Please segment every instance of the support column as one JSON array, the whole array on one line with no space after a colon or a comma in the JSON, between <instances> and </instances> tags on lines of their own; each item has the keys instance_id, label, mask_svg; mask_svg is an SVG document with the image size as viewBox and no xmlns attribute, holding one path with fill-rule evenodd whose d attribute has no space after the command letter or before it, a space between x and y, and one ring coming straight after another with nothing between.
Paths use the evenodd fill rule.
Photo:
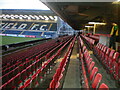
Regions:
<instances>
[{"instance_id":1,"label":"support column","mask_svg":"<svg viewBox=\"0 0 120 90\"><path fill-rule=\"evenodd\" d=\"M93 33L94 34L95 34L96 28L96 24L94 24Z\"/></svg>"}]
</instances>

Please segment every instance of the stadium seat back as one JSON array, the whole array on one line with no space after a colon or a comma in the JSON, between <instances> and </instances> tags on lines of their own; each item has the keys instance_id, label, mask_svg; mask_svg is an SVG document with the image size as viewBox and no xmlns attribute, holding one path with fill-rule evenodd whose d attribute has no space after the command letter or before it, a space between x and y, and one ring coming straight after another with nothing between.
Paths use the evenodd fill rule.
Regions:
<instances>
[{"instance_id":1,"label":"stadium seat back","mask_svg":"<svg viewBox=\"0 0 120 90\"><path fill-rule=\"evenodd\" d=\"M120 59L119 57L118 64L118 76L120 79ZM120 82L119 81L119 83L120 83Z\"/></svg>"},{"instance_id":2,"label":"stadium seat back","mask_svg":"<svg viewBox=\"0 0 120 90\"><path fill-rule=\"evenodd\" d=\"M104 44L101 49L101 51L103 51L105 47Z\"/></svg>"},{"instance_id":3,"label":"stadium seat back","mask_svg":"<svg viewBox=\"0 0 120 90\"><path fill-rule=\"evenodd\" d=\"M90 74L90 80L94 80L93 79L97 73L98 72L98 68L96 67L95 66Z\"/></svg>"},{"instance_id":4,"label":"stadium seat back","mask_svg":"<svg viewBox=\"0 0 120 90\"><path fill-rule=\"evenodd\" d=\"M113 66L113 71L114 77L117 81L118 79L119 70L118 63L116 61L114 61Z\"/></svg>"},{"instance_id":5,"label":"stadium seat back","mask_svg":"<svg viewBox=\"0 0 120 90\"><path fill-rule=\"evenodd\" d=\"M117 60L120 55L118 52L115 52L113 58L114 61L118 61Z\"/></svg>"},{"instance_id":6,"label":"stadium seat back","mask_svg":"<svg viewBox=\"0 0 120 90\"><path fill-rule=\"evenodd\" d=\"M29 87L30 87L31 79L28 79L25 83L24 85L26 87L24 88Z\"/></svg>"},{"instance_id":7,"label":"stadium seat back","mask_svg":"<svg viewBox=\"0 0 120 90\"><path fill-rule=\"evenodd\" d=\"M105 45L103 52L105 53L107 49L107 47Z\"/></svg>"},{"instance_id":8,"label":"stadium seat back","mask_svg":"<svg viewBox=\"0 0 120 90\"><path fill-rule=\"evenodd\" d=\"M101 89L109 90L109 88L106 84L102 83L99 88L98 90L103 90Z\"/></svg>"},{"instance_id":9,"label":"stadium seat back","mask_svg":"<svg viewBox=\"0 0 120 90\"><path fill-rule=\"evenodd\" d=\"M89 68L91 63L93 59L91 58L89 58L86 62L87 64L88 69Z\"/></svg>"},{"instance_id":10,"label":"stadium seat back","mask_svg":"<svg viewBox=\"0 0 120 90\"><path fill-rule=\"evenodd\" d=\"M111 50L109 56L111 58L112 58L115 52L115 50Z\"/></svg>"},{"instance_id":11,"label":"stadium seat back","mask_svg":"<svg viewBox=\"0 0 120 90\"><path fill-rule=\"evenodd\" d=\"M107 48L106 54L107 56L110 52L110 48Z\"/></svg>"},{"instance_id":12,"label":"stadium seat back","mask_svg":"<svg viewBox=\"0 0 120 90\"><path fill-rule=\"evenodd\" d=\"M93 68L95 64L96 63L92 61L88 69L88 73L90 73Z\"/></svg>"},{"instance_id":13,"label":"stadium seat back","mask_svg":"<svg viewBox=\"0 0 120 90\"><path fill-rule=\"evenodd\" d=\"M102 76L99 72L95 77L92 84L92 88L98 88L98 86L102 79Z\"/></svg>"},{"instance_id":14,"label":"stadium seat back","mask_svg":"<svg viewBox=\"0 0 120 90\"><path fill-rule=\"evenodd\" d=\"M86 46L83 46L82 52L83 50L83 53L86 49Z\"/></svg>"}]
</instances>

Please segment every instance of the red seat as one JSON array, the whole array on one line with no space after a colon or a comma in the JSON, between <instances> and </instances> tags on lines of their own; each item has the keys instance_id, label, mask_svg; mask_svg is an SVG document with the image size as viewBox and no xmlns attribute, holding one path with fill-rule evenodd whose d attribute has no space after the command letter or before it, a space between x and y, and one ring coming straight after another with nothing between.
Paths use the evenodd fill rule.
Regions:
<instances>
[{"instance_id":1,"label":"red seat","mask_svg":"<svg viewBox=\"0 0 120 90\"><path fill-rule=\"evenodd\" d=\"M101 44L99 42L96 47L95 45L95 53L98 55L99 48Z\"/></svg>"},{"instance_id":2,"label":"red seat","mask_svg":"<svg viewBox=\"0 0 120 90\"><path fill-rule=\"evenodd\" d=\"M38 77L38 73L35 73L33 76L32 74L31 85L32 88L37 86L38 85L39 85L37 78Z\"/></svg>"},{"instance_id":3,"label":"red seat","mask_svg":"<svg viewBox=\"0 0 120 90\"><path fill-rule=\"evenodd\" d=\"M98 68L96 67L95 66L90 74L90 80L94 80L93 79L97 73L98 72Z\"/></svg>"},{"instance_id":4,"label":"red seat","mask_svg":"<svg viewBox=\"0 0 120 90\"><path fill-rule=\"evenodd\" d=\"M86 49L84 53L83 52L84 58L85 59L90 56L90 55L87 49Z\"/></svg>"},{"instance_id":5,"label":"red seat","mask_svg":"<svg viewBox=\"0 0 120 90\"><path fill-rule=\"evenodd\" d=\"M102 57L104 57L105 52L106 54L107 47L105 46L103 50Z\"/></svg>"},{"instance_id":6,"label":"red seat","mask_svg":"<svg viewBox=\"0 0 120 90\"><path fill-rule=\"evenodd\" d=\"M116 81L117 80L119 79L118 76L119 71L118 64L116 61L114 61L113 66L113 75Z\"/></svg>"},{"instance_id":7,"label":"red seat","mask_svg":"<svg viewBox=\"0 0 120 90\"><path fill-rule=\"evenodd\" d=\"M119 61L117 60L120 55L118 52L115 52L113 57L113 61Z\"/></svg>"},{"instance_id":8,"label":"red seat","mask_svg":"<svg viewBox=\"0 0 120 90\"><path fill-rule=\"evenodd\" d=\"M9 88L7 86L10 82L10 80L4 84L0 86L0 90L4 89L3 90L5 89L3 88Z\"/></svg>"},{"instance_id":9,"label":"red seat","mask_svg":"<svg viewBox=\"0 0 120 90\"><path fill-rule=\"evenodd\" d=\"M19 73L14 77L12 78L4 84L3 85L4 87L2 88L16 88L18 86L20 79L20 73Z\"/></svg>"},{"instance_id":10,"label":"red seat","mask_svg":"<svg viewBox=\"0 0 120 90\"><path fill-rule=\"evenodd\" d=\"M109 88L106 84L102 83L99 88L99 90L105 89L103 90L109 90Z\"/></svg>"},{"instance_id":11,"label":"red seat","mask_svg":"<svg viewBox=\"0 0 120 90\"><path fill-rule=\"evenodd\" d=\"M102 79L102 76L99 72L95 77L92 84L92 88L98 88L98 86Z\"/></svg>"},{"instance_id":12,"label":"red seat","mask_svg":"<svg viewBox=\"0 0 120 90\"><path fill-rule=\"evenodd\" d=\"M120 79L120 59L119 57L118 64L118 75L119 79ZM120 80L119 80L118 82L120 85Z\"/></svg>"},{"instance_id":13,"label":"red seat","mask_svg":"<svg viewBox=\"0 0 120 90\"><path fill-rule=\"evenodd\" d=\"M88 73L90 73L93 68L95 64L96 63L92 61L88 69Z\"/></svg>"},{"instance_id":14,"label":"red seat","mask_svg":"<svg viewBox=\"0 0 120 90\"><path fill-rule=\"evenodd\" d=\"M99 56L100 54L101 49L103 46L101 43L98 48L98 52L97 50L98 54Z\"/></svg>"},{"instance_id":15,"label":"red seat","mask_svg":"<svg viewBox=\"0 0 120 90\"><path fill-rule=\"evenodd\" d=\"M109 59L109 62L107 66L106 64L106 66L109 71L109 73L112 73L113 71L113 62L115 62L111 59Z\"/></svg>"},{"instance_id":16,"label":"red seat","mask_svg":"<svg viewBox=\"0 0 120 90\"><path fill-rule=\"evenodd\" d=\"M91 39L92 41L91 40L91 45L94 45L95 41L96 40Z\"/></svg>"},{"instance_id":17,"label":"red seat","mask_svg":"<svg viewBox=\"0 0 120 90\"><path fill-rule=\"evenodd\" d=\"M81 46L82 48L84 44L81 38Z\"/></svg>"},{"instance_id":18,"label":"red seat","mask_svg":"<svg viewBox=\"0 0 120 90\"><path fill-rule=\"evenodd\" d=\"M106 60L107 66L109 64L109 60L112 59L115 52L115 50L111 50L109 56L108 54L108 58Z\"/></svg>"},{"instance_id":19,"label":"red seat","mask_svg":"<svg viewBox=\"0 0 120 90\"><path fill-rule=\"evenodd\" d=\"M87 67L88 69L93 59L91 58L86 61Z\"/></svg>"},{"instance_id":20,"label":"red seat","mask_svg":"<svg viewBox=\"0 0 120 90\"><path fill-rule=\"evenodd\" d=\"M86 46L83 46L82 52L84 52L86 50Z\"/></svg>"},{"instance_id":21,"label":"red seat","mask_svg":"<svg viewBox=\"0 0 120 90\"><path fill-rule=\"evenodd\" d=\"M109 55L110 58L112 58L115 52L115 50L111 50L110 54Z\"/></svg>"},{"instance_id":22,"label":"red seat","mask_svg":"<svg viewBox=\"0 0 120 90\"><path fill-rule=\"evenodd\" d=\"M21 75L21 80L24 81L27 77L27 73L25 68L21 73L20 77Z\"/></svg>"},{"instance_id":23,"label":"red seat","mask_svg":"<svg viewBox=\"0 0 120 90\"><path fill-rule=\"evenodd\" d=\"M105 47L104 44L101 49L99 54L99 58L103 57L102 56L103 51Z\"/></svg>"},{"instance_id":24,"label":"red seat","mask_svg":"<svg viewBox=\"0 0 120 90\"><path fill-rule=\"evenodd\" d=\"M102 62L105 66L107 62L109 56L110 48L107 48L107 50L105 54L103 61L102 59L103 62Z\"/></svg>"},{"instance_id":25,"label":"red seat","mask_svg":"<svg viewBox=\"0 0 120 90\"><path fill-rule=\"evenodd\" d=\"M23 82L22 81L20 78L20 74L22 73L18 73L14 78L13 76L13 86L11 87L16 87L14 88L18 87L19 84Z\"/></svg>"},{"instance_id":26,"label":"red seat","mask_svg":"<svg viewBox=\"0 0 120 90\"><path fill-rule=\"evenodd\" d=\"M84 78L84 82L85 82L83 87L85 88L89 88L88 81L88 80L86 76L86 72L84 66L83 60L81 58L82 66L82 73Z\"/></svg>"},{"instance_id":27,"label":"red seat","mask_svg":"<svg viewBox=\"0 0 120 90\"><path fill-rule=\"evenodd\" d=\"M31 79L28 79L24 84L24 88L29 87L31 82Z\"/></svg>"},{"instance_id":28,"label":"red seat","mask_svg":"<svg viewBox=\"0 0 120 90\"><path fill-rule=\"evenodd\" d=\"M50 88L55 89L55 83L54 79L53 79L50 84L49 88L52 89Z\"/></svg>"},{"instance_id":29,"label":"red seat","mask_svg":"<svg viewBox=\"0 0 120 90\"><path fill-rule=\"evenodd\" d=\"M113 67L113 62L116 61L117 57L118 59L119 53L118 52L114 53L115 51L116 50L111 50L110 57L109 55L107 62L106 60L107 64L106 62L107 66L106 64L107 69L109 69L109 72L112 73L112 71L111 71ZM113 56L113 54L114 54L114 55Z\"/></svg>"}]
</instances>

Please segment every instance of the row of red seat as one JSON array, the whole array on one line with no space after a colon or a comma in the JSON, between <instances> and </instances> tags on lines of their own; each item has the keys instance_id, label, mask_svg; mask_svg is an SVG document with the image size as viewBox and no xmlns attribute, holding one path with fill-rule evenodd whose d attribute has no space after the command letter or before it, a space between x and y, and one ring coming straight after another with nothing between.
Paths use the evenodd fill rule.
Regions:
<instances>
[{"instance_id":1,"label":"row of red seat","mask_svg":"<svg viewBox=\"0 0 120 90\"><path fill-rule=\"evenodd\" d=\"M112 50L104 45L99 43L94 47L94 53L96 56L105 67L105 68L107 71L109 73L113 76L115 80L119 81L120 79L120 54L114 50Z\"/></svg>"},{"instance_id":2,"label":"row of red seat","mask_svg":"<svg viewBox=\"0 0 120 90\"><path fill-rule=\"evenodd\" d=\"M56 44L57 44L55 40L50 40L52 41L49 41L45 43L34 46L25 50L21 52L18 52L14 54L9 55L5 57L4 56L2 60L3 62L2 61L3 67L7 65L8 63L9 65L11 61L11 63L16 63L16 61L26 59L24 58L30 57L28 58L32 57L31 58L35 56L35 55L40 53L46 49ZM64 41L65 39L70 37L71 36L67 36L63 37L59 38L59 39ZM8 62L9 60L9 64Z\"/></svg>"},{"instance_id":3,"label":"row of red seat","mask_svg":"<svg viewBox=\"0 0 120 90\"><path fill-rule=\"evenodd\" d=\"M15 71L13 70L21 64L24 65L24 62L19 61L17 62L13 65L12 65L4 70L2 70L2 74L4 77L5 73L7 76L7 73L11 73L9 72L12 71L10 72ZM38 56L40 58L41 55L45 55L43 54L47 52L50 50L52 50L50 49L56 47L54 46L53 46L49 48L48 49L41 53L37 56L36 56L38 60ZM28 59L27 57L26 61L31 60L32 60L31 63L33 61L34 63L34 59ZM59 47L60 47L60 46L59 45ZM13 73L13 75L14 75L14 74Z\"/></svg>"},{"instance_id":4,"label":"row of red seat","mask_svg":"<svg viewBox=\"0 0 120 90\"><path fill-rule=\"evenodd\" d=\"M34 73L33 72L37 70L37 67L34 67L38 65L39 68L41 65L41 59L39 59L39 60L35 62L32 64L31 63L28 67L26 64L20 66L20 68L18 67L16 68L12 71L11 71L10 75L7 75L6 78L2 78L2 80L5 80L3 81L7 83L3 83L3 84L0 88L14 88L18 87L19 84L24 82L24 81L27 77L28 79L30 75ZM23 68L22 69L22 70L19 69ZM5 77L4 75L3 77Z\"/></svg>"},{"instance_id":5,"label":"row of red seat","mask_svg":"<svg viewBox=\"0 0 120 90\"><path fill-rule=\"evenodd\" d=\"M83 87L85 88L89 88L87 89L92 88L96 88L94 89L98 88L101 89L102 88L106 88L106 90L108 90L108 86L107 85L103 83L100 85L102 79L102 75L99 73L98 74L98 69L99 68L95 67L95 63L92 58L91 58L89 53L86 47L86 45L85 47L82 43L81 45L81 41L83 43L82 39L81 38L80 36L78 41L79 43L79 53L80 61L82 65L81 64L82 68L82 73L80 74L82 74L84 78L83 77L84 85ZM90 85L88 82L89 80L91 83ZM86 65L86 69L85 71L85 67ZM89 78L86 77L89 76ZM88 75L85 74L87 73ZM86 71L87 69L87 72Z\"/></svg>"},{"instance_id":6,"label":"row of red seat","mask_svg":"<svg viewBox=\"0 0 120 90\"><path fill-rule=\"evenodd\" d=\"M98 44L100 37L95 35L90 35L89 37L95 40L96 44L97 42Z\"/></svg>"},{"instance_id":7,"label":"row of red seat","mask_svg":"<svg viewBox=\"0 0 120 90\"><path fill-rule=\"evenodd\" d=\"M89 88L89 84L86 72L85 67L83 60L83 54L80 48L82 48L80 47L84 45L84 44L81 38L79 37L78 36L78 40L79 52L79 56L81 64L81 70L82 68L81 72L82 70L81 75L81 81L82 79L81 84L83 88Z\"/></svg>"},{"instance_id":8,"label":"row of red seat","mask_svg":"<svg viewBox=\"0 0 120 90\"><path fill-rule=\"evenodd\" d=\"M8 81L13 77L18 74L19 72L22 72L22 70L24 70L25 68L29 67L29 65L30 65L36 61L32 59L26 59L26 61L24 63L21 63L20 65L15 68L13 70L11 69L10 72L9 72L4 75L2 77L0 77L0 79L2 79L3 80L3 84ZM41 60L39 61L39 65L41 65L43 61L46 59L44 58L44 60ZM45 50L43 53L46 52ZM32 72L32 71L29 71ZM72 38L71 38L72 39ZM65 42L64 43L65 43ZM38 58L37 58L38 59ZM8 68L9 68L9 67ZM32 70L32 69L31 69ZM24 79L23 79L24 80Z\"/></svg>"},{"instance_id":9,"label":"row of red seat","mask_svg":"<svg viewBox=\"0 0 120 90\"><path fill-rule=\"evenodd\" d=\"M69 37L64 40L61 40L63 41L59 43L55 46L53 46L55 47L51 46L54 47L48 50L49 52L45 54L44 54L46 58L46 60L50 58L50 56L52 56L56 50L57 50L64 45L67 41L72 39L72 37ZM36 58L37 59L41 57L41 55L43 52L41 54L37 55Z\"/></svg>"},{"instance_id":10,"label":"row of red seat","mask_svg":"<svg viewBox=\"0 0 120 90\"><path fill-rule=\"evenodd\" d=\"M50 51L50 52L46 54L46 59L47 59L52 55L54 54L54 51L59 49L59 47L61 47L64 43L63 42L65 41L62 42L57 46ZM69 38L68 39L69 41Z\"/></svg>"},{"instance_id":11,"label":"row of red seat","mask_svg":"<svg viewBox=\"0 0 120 90\"><path fill-rule=\"evenodd\" d=\"M54 90L58 88L60 88L60 81L64 75L63 73L66 69L66 66L68 62L73 48L75 40L76 40L76 37L75 37L68 48L68 49L64 57L60 63L59 67L57 68L56 72L53 77L52 81L50 83L48 90Z\"/></svg>"},{"instance_id":12,"label":"row of red seat","mask_svg":"<svg viewBox=\"0 0 120 90\"><path fill-rule=\"evenodd\" d=\"M54 62L58 56L59 56L61 51L67 46L65 45L68 45L71 40L71 38L68 42L67 40L67 43L66 43L58 50L56 54L55 54L42 65L42 67L37 70L36 73L34 73L31 77L31 78L26 81L25 81L23 85L19 87L19 90L21 90L25 88L32 88L36 86L38 83L39 85L40 80L41 82L40 78L45 76L45 72L46 74L49 69L50 71L50 66L51 66L53 62L54 64ZM44 69L44 74L43 72Z\"/></svg>"},{"instance_id":13,"label":"row of red seat","mask_svg":"<svg viewBox=\"0 0 120 90\"><path fill-rule=\"evenodd\" d=\"M41 53L43 51L47 48L51 47L51 46L55 45L55 41L50 41L41 45L37 45L27 49L21 52L16 53L9 55L5 57L3 57L3 58L2 62L3 60L2 65L2 69L4 69L9 66L11 66L11 65L16 63L18 61L23 61L24 63L25 58L28 58L29 56L29 58L36 55L37 54Z\"/></svg>"},{"instance_id":14,"label":"row of red seat","mask_svg":"<svg viewBox=\"0 0 120 90\"><path fill-rule=\"evenodd\" d=\"M83 88L89 88L89 85L88 80L86 75L87 75L85 70L85 66L82 58L80 60L80 61L82 65L81 64L82 73L82 77L81 75L82 79L85 79L82 81L85 81L80 83L84 83L84 86L82 85ZM82 57L82 55L78 55L81 56Z\"/></svg>"},{"instance_id":15,"label":"row of red seat","mask_svg":"<svg viewBox=\"0 0 120 90\"><path fill-rule=\"evenodd\" d=\"M41 55L45 55L43 54L44 51L49 51L49 50L52 50L55 47L59 45L59 43L56 44L56 43L54 45L52 44L52 47L51 44L48 44L49 46L41 51L39 52L34 54L34 55L32 55L30 57L28 57L28 59L31 59L32 56L36 56L36 55L40 57ZM22 60L17 60L16 62L14 62L14 64L13 63L10 63L8 62L8 64L5 67L2 67L3 71L6 71L6 70L9 71L9 69L7 67L9 67L9 68L14 68L12 66L16 66L16 63L20 64L20 63L17 63L21 61L21 62L24 62ZM68 37L68 39L66 39L66 42L69 38L71 38L71 37ZM65 41L61 43L65 43ZM45 50L43 51L43 50ZM25 60L24 61L25 61ZM4 73L3 73L4 74Z\"/></svg>"},{"instance_id":16,"label":"row of red seat","mask_svg":"<svg viewBox=\"0 0 120 90\"><path fill-rule=\"evenodd\" d=\"M23 64L26 60L30 60L28 57L25 61L24 59L24 62L20 61L18 61L14 64L10 64L10 67L8 66L9 67L2 70L0 71L2 71L2 75L3 75L14 69L21 64ZM53 46L47 49L43 52L38 55L40 57L41 55L45 55L43 54L49 51L47 50L50 50L56 46L57 45ZM33 58L33 60L34 60L34 59Z\"/></svg>"},{"instance_id":17,"label":"row of red seat","mask_svg":"<svg viewBox=\"0 0 120 90\"><path fill-rule=\"evenodd\" d=\"M90 46L91 50L95 44L95 40L92 39L84 35L81 35L82 38L88 42L86 43Z\"/></svg>"}]
</instances>

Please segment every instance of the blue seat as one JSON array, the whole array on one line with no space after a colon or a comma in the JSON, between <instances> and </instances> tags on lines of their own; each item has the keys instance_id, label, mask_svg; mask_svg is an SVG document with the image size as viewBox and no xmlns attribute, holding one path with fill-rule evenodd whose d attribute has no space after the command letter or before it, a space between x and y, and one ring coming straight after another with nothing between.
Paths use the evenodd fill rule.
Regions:
<instances>
[{"instance_id":1,"label":"blue seat","mask_svg":"<svg viewBox=\"0 0 120 90\"><path fill-rule=\"evenodd\" d=\"M20 34L22 31L10 30L6 30L2 33L5 34Z\"/></svg>"},{"instance_id":2,"label":"blue seat","mask_svg":"<svg viewBox=\"0 0 120 90\"><path fill-rule=\"evenodd\" d=\"M25 31L21 34L24 35L30 35L39 36L43 33L41 32L33 32L29 31Z\"/></svg>"}]
</instances>

